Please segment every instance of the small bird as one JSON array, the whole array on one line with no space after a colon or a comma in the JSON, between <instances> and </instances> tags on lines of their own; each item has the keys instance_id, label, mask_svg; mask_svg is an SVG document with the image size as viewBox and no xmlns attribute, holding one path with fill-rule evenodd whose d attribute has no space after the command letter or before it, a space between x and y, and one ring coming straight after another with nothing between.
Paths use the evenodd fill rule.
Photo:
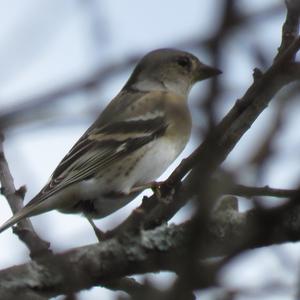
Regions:
<instances>
[{"instance_id":1,"label":"small bird","mask_svg":"<svg viewBox=\"0 0 300 300\"><path fill-rule=\"evenodd\" d=\"M151 186L154 180L159 177L183 150L189 139L192 124L187 102L188 95L191 88L195 83L221 73L218 69L205 65L190 53L173 49L158 49L147 54L140 60L126 84L72 148L62 160L54 171L48 182L38 194L23 208L0 227L0 233L25 218L56 209L64 213L80 213L87 217L90 222L95 218L102 218L124 206L146 188Z\"/></svg>"}]
</instances>

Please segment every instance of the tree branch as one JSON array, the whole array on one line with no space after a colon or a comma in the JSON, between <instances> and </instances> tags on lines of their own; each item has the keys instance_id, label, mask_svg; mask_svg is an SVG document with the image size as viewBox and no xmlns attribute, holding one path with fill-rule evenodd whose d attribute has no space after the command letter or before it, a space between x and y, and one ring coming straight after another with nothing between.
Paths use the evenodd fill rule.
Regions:
<instances>
[{"instance_id":1,"label":"tree branch","mask_svg":"<svg viewBox=\"0 0 300 300\"><path fill-rule=\"evenodd\" d=\"M299 1L291 0L286 0L285 2L287 10L285 23L283 24L282 31L282 38L280 47L278 49L278 53L276 57L275 56L275 60L279 58L280 56L289 46L297 37L299 32L299 16L300 8ZM295 58L295 55L293 55L292 60L296 59Z\"/></svg>"},{"instance_id":2,"label":"tree branch","mask_svg":"<svg viewBox=\"0 0 300 300\"><path fill-rule=\"evenodd\" d=\"M272 188L267 186L261 187L253 187L237 184L230 188L229 189L229 193L234 195L247 197L260 196L267 196L283 198L291 198L295 196L298 192L298 190L292 190L282 189Z\"/></svg>"},{"instance_id":3,"label":"tree branch","mask_svg":"<svg viewBox=\"0 0 300 300\"><path fill-rule=\"evenodd\" d=\"M110 282L101 282L101 286L109 289L115 291L123 291L133 297L140 297L141 295L145 295L148 291L148 287L138 282L133 278L124 277L124 278L108 281Z\"/></svg>"},{"instance_id":4,"label":"tree branch","mask_svg":"<svg viewBox=\"0 0 300 300\"><path fill-rule=\"evenodd\" d=\"M102 282L107 282L127 275L164 270L172 270L176 269L176 263L169 260L168 255L170 251L179 254L180 251L184 250L184 239L183 230L176 226L163 226L153 231L143 232L139 235L135 236L129 235L123 236L97 244L79 248L60 255L45 256L33 262L4 270L0 271L0 298L3 299L3 290L11 289L28 291L27 290L35 291L42 295L53 296L61 294L67 294L98 285Z\"/></svg>"},{"instance_id":5,"label":"tree branch","mask_svg":"<svg viewBox=\"0 0 300 300\"><path fill-rule=\"evenodd\" d=\"M12 177L4 152L3 146L4 136L0 132L0 174L1 192L6 198L11 209L14 214L23 207L23 200L25 193L25 187L22 187L18 190L15 189L13 177ZM18 223L17 227L15 227L14 231L18 236L26 245L30 249L30 257L35 258L41 255L48 254L51 252L49 248L49 243L42 240L38 236L35 232L31 223L29 219L24 219Z\"/></svg>"},{"instance_id":6,"label":"tree branch","mask_svg":"<svg viewBox=\"0 0 300 300\"><path fill-rule=\"evenodd\" d=\"M191 222L179 225L163 225L153 230L143 231L136 235L128 234L122 235L98 244L86 246L69 251L63 254L44 256L32 262L0 271L0 298L4 299L2 295L12 290L25 293L36 292L43 296L56 296L62 294L69 294L101 284L107 287L107 282L128 275L166 270L176 272L180 270L182 259L188 252L187 244L190 239L190 230ZM234 206L226 204L227 199L212 212L210 221L205 230L204 242L201 247L201 259L226 255L238 248L243 250L291 241L300 241L300 209L298 192L293 201L278 208L263 210L256 208L245 213L239 213ZM216 284L216 275L222 263L210 264L202 262L199 265L199 273L192 283L194 287L206 287Z\"/></svg>"}]
</instances>

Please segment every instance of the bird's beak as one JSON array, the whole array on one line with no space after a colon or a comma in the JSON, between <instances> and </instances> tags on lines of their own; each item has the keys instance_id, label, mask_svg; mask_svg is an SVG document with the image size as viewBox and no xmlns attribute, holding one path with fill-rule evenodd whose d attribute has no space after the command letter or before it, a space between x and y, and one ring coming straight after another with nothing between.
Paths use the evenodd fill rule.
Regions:
<instances>
[{"instance_id":1,"label":"bird's beak","mask_svg":"<svg viewBox=\"0 0 300 300\"><path fill-rule=\"evenodd\" d=\"M198 81L206 79L211 77L216 76L222 73L223 72L218 69L204 64L200 64L198 68L197 76L196 77L196 81Z\"/></svg>"}]
</instances>

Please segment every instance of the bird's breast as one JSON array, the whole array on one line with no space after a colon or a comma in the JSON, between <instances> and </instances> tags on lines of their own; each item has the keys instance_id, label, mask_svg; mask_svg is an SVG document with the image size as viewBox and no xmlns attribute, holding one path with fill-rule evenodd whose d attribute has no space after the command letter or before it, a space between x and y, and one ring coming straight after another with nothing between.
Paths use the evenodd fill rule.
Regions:
<instances>
[{"instance_id":1,"label":"bird's breast","mask_svg":"<svg viewBox=\"0 0 300 300\"><path fill-rule=\"evenodd\" d=\"M185 145L180 141L167 139L169 138L162 137L152 142L148 145L138 151L136 163L130 174L128 174L131 188L132 186L136 186L148 183L156 179L164 173L164 172L182 151Z\"/></svg>"}]
</instances>

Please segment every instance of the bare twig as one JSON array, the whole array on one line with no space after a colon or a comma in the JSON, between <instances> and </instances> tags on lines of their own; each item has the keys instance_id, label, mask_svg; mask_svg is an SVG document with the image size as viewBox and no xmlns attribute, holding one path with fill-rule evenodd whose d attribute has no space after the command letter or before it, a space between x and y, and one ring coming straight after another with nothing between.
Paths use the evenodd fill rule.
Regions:
<instances>
[{"instance_id":1,"label":"bare twig","mask_svg":"<svg viewBox=\"0 0 300 300\"><path fill-rule=\"evenodd\" d=\"M297 0L287 0L285 1L287 10L286 19L284 24L282 28L282 38L280 47L278 49L278 53L274 60L277 60L280 56L294 41L298 36L299 30L299 20L300 8L299 1ZM294 54L291 59L294 60L295 58L295 54Z\"/></svg>"},{"instance_id":2,"label":"bare twig","mask_svg":"<svg viewBox=\"0 0 300 300\"><path fill-rule=\"evenodd\" d=\"M0 134L0 175L1 189L2 193L6 198L11 209L14 214L23 207L23 200L26 188L22 187L18 190L15 189L13 177L12 176L6 159L4 154L3 143L4 139L4 135ZM30 257L35 258L42 255L51 253L49 247L49 243L42 240L38 236L35 232L29 219L24 219L18 223L17 227L14 231L22 241L26 244L30 251Z\"/></svg>"},{"instance_id":3,"label":"bare twig","mask_svg":"<svg viewBox=\"0 0 300 300\"><path fill-rule=\"evenodd\" d=\"M281 189L271 188L267 186L261 187L253 187L242 185L236 185L231 188L229 193L239 196L249 197L258 196L268 196L282 198L291 198L295 196L298 192L298 190L293 190Z\"/></svg>"},{"instance_id":4,"label":"bare twig","mask_svg":"<svg viewBox=\"0 0 300 300\"><path fill-rule=\"evenodd\" d=\"M282 101L280 101L275 115L271 125L271 127L265 136L263 141L256 150L251 156L248 161L249 164L256 167L258 171L257 170L258 175L263 169L267 161L268 161L274 156L275 152L273 145L276 136L282 128L283 124L284 107L285 103Z\"/></svg>"}]
</instances>

